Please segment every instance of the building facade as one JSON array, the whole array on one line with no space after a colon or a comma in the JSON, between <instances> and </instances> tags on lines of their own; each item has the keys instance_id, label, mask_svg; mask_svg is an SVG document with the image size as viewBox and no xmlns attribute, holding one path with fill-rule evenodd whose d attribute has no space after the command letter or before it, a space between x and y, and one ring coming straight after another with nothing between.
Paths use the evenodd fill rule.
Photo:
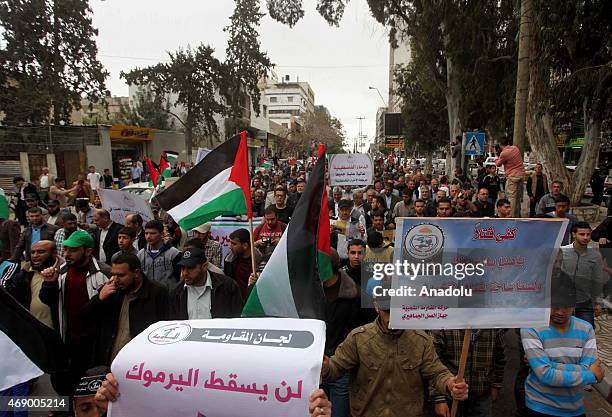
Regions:
<instances>
[{"instance_id":1,"label":"building facade","mask_svg":"<svg viewBox=\"0 0 612 417\"><path fill-rule=\"evenodd\" d=\"M266 84L264 92L264 102L267 107L266 110L269 120L277 124L290 131L298 130L303 124L303 119L306 114L314 112L315 108L315 96L313 91L308 82L291 81L289 75L283 77L278 81L269 80Z\"/></svg>"}]
</instances>

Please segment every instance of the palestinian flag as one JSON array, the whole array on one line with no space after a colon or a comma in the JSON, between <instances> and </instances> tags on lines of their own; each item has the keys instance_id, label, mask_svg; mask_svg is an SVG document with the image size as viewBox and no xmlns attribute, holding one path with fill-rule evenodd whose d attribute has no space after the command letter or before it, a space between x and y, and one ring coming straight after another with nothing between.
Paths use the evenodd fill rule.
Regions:
<instances>
[{"instance_id":1,"label":"palestinian flag","mask_svg":"<svg viewBox=\"0 0 612 417\"><path fill-rule=\"evenodd\" d=\"M324 282L331 278L333 274L330 253L331 255L330 234L330 227L328 201L327 186L325 178L325 166L324 169L324 183L321 201L321 207L318 227L317 242L317 260L319 269L320 279ZM325 161L325 144L318 144L318 158Z\"/></svg>"},{"instance_id":2,"label":"palestinian flag","mask_svg":"<svg viewBox=\"0 0 612 417\"><path fill-rule=\"evenodd\" d=\"M0 187L0 219L8 220L9 218L9 206L7 198L6 198L4 190Z\"/></svg>"},{"instance_id":3,"label":"palestinian flag","mask_svg":"<svg viewBox=\"0 0 612 417\"><path fill-rule=\"evenodd\" d=\"M30 380L46 373L52 373L67 370L67 362L62 341L57 333L36 319L10 295L0 286L0 352L2 352L2 359L0 363L0 391Z\"/></svg>"},{"instance_id":4,"label":"palestinian flag","mask_svg":"<svg viewBox=\"0 0 612 417\"><path fill-rule=\"evenodd\" d=\"M243 316L259 317L263 316L324 319L324 295L321 281L327 272L323 272L318 262L324 258L319 256L319 244L318 235L327 233L327 256L329 261L329 220L321 218L322 199L325 189L325 158L321 157L315 166L304 191L296 206L290 222L251 292L243 310ZM321 241L321 248L325 245Z\"/></svg>"},{"instance_id":5,"label":"palestinian flag","mask_svg":"<svg viewBox=\"0 0 612 417\"><path fill-rule=\"evenodd\" d=\"M177 152L167 150L161 155L166 157L164 158L169 162L173 162L177 160L179 155Z\"/></svg>"},{"instance_id":6,"label":"palestinian flag","mask_svg":"<svg viewBox=\"0 0 612 417\"><path fill-rule=\"evenodd\" d=\"M236 215L247 214L252 217L250 194L247 146L247 132L242 132L220 145L212 151L173 185L156 196L157 200L162 208L185 230L189 230L217 217L223 215Z\"/></svg>"},{"instance_id":7,"label":"palestinian flag","mask_svg":"<svg viewBox=\"0 0 612 417\"><path fill-rule=\"evenodd\" d=\"M172 176L172 172L170 162L174 160L178 157L178 153L171 153L170 151L166 151L160 156L159 171L161 175L161 179L169 178ZM171 159L170 154L174 157Z\"/></svg>"},{"instance_id":8,"label":"palestinian flag","mask_svg":"<svg viewBox=\"0 0 612 417\"><path fill-rule=\"evenodd\" d=\"M147 168L151 180L151 184L154 188L158 186L159 185L160 177L161 179L160 174L158 170L155 166L151 159L147 158L146 163Z\"/></svg>"}]
</instances>

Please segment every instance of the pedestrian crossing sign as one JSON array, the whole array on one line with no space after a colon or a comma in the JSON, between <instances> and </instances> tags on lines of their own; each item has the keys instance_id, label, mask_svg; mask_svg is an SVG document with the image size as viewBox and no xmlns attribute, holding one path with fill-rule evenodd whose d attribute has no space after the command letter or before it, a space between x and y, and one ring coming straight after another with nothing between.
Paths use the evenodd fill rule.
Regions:
<instances>
[{"instance_id":1,"label":"pedestrian crossing sign","mask_svg":"<svg viewBox=\"0 0 612 417\"><path fill-rule=\"evenodd\" d=\"M481 155L483 154L485 138L485 134L481 132L465 132L464 135L464 155Z\"/></svg>"}]
</instances>

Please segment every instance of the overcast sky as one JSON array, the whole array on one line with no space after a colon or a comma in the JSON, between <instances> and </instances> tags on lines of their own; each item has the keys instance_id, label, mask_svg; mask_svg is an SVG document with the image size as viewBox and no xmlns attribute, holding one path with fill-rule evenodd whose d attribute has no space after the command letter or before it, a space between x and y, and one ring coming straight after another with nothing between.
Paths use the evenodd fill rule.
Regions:
<instances>
[{"instance_id":1,"label":"overcast sky","mask_svg":"<svg viewBox=\"0 0 612 417\"><path fill-rule=\"evenodd\" d=\"M382 102L375 90L369 90L368 86L376 86L387 101L389 51L386 30L371 17L366 0L350 0L339 28L329 26L315 9L316 0L304 0L305 17L293 28L280 24L266 16L260 28L262 49L268 52L278 76L290 75L291 79L309 82L315 93L315 104L325 106L342 121L351 145L359 130L358 116L364 117L363 130L370 141L375 133L375 115ZM94 25L99 31L98 43L100 59L110 73L107 85L113 95L127 96L128 87L119 77L120 71L151 65L167 57L166 51L173 51L180 47L205 43L215 48L218 58L223 59L228 38L222 29L228 24L234 5L233 0L91 0L94 13Z\"/></svg>"}]
</instances>

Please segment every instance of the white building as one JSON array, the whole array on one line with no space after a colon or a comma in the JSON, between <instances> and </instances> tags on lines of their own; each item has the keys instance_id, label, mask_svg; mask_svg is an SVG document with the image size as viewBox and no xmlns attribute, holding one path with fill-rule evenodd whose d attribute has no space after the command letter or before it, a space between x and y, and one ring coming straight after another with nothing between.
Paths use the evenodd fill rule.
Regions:
<instances>
[{"instance_id":1,"label":"white building","mask_svg":"<svg viewBox=\"0 0 612 417\"><path fill-rule=\"evenodd\" d=\"M269 79L264 90L264 111L267 115L269 120L280 125L285 129L292 130L299 128L295 125L302 125L302 117L309 112L314 112L315 95L308 82L291 81L288 75L277 81Z\"/></svg>"},{"instance_id":2,"label":"white building","mask_svg":"<svg viewBox=\"0 0 612 417\"><path fill-rule=\"evenodd\" d=\"M387 111L387 107L379 107L376 114L376 132L375 143L380 145L384 145L385 138L384 125L385 119L385 115Z\"/></svg>"},{"instance_id":3,"label":"white building","mask_svg":"<svg viewBox=\"0 0 612 417\"><path fill-rule=\"evenodd\" d=\"M389 91L388 110L390 113L401 112L401 99L395 93L397 86L395 79L394 73L398 65L407 65L411 60L411 51L409 41L409 39L397 39L398 47L394 48L390 44L389 51Z\"/></svg>"}]
</instances>

